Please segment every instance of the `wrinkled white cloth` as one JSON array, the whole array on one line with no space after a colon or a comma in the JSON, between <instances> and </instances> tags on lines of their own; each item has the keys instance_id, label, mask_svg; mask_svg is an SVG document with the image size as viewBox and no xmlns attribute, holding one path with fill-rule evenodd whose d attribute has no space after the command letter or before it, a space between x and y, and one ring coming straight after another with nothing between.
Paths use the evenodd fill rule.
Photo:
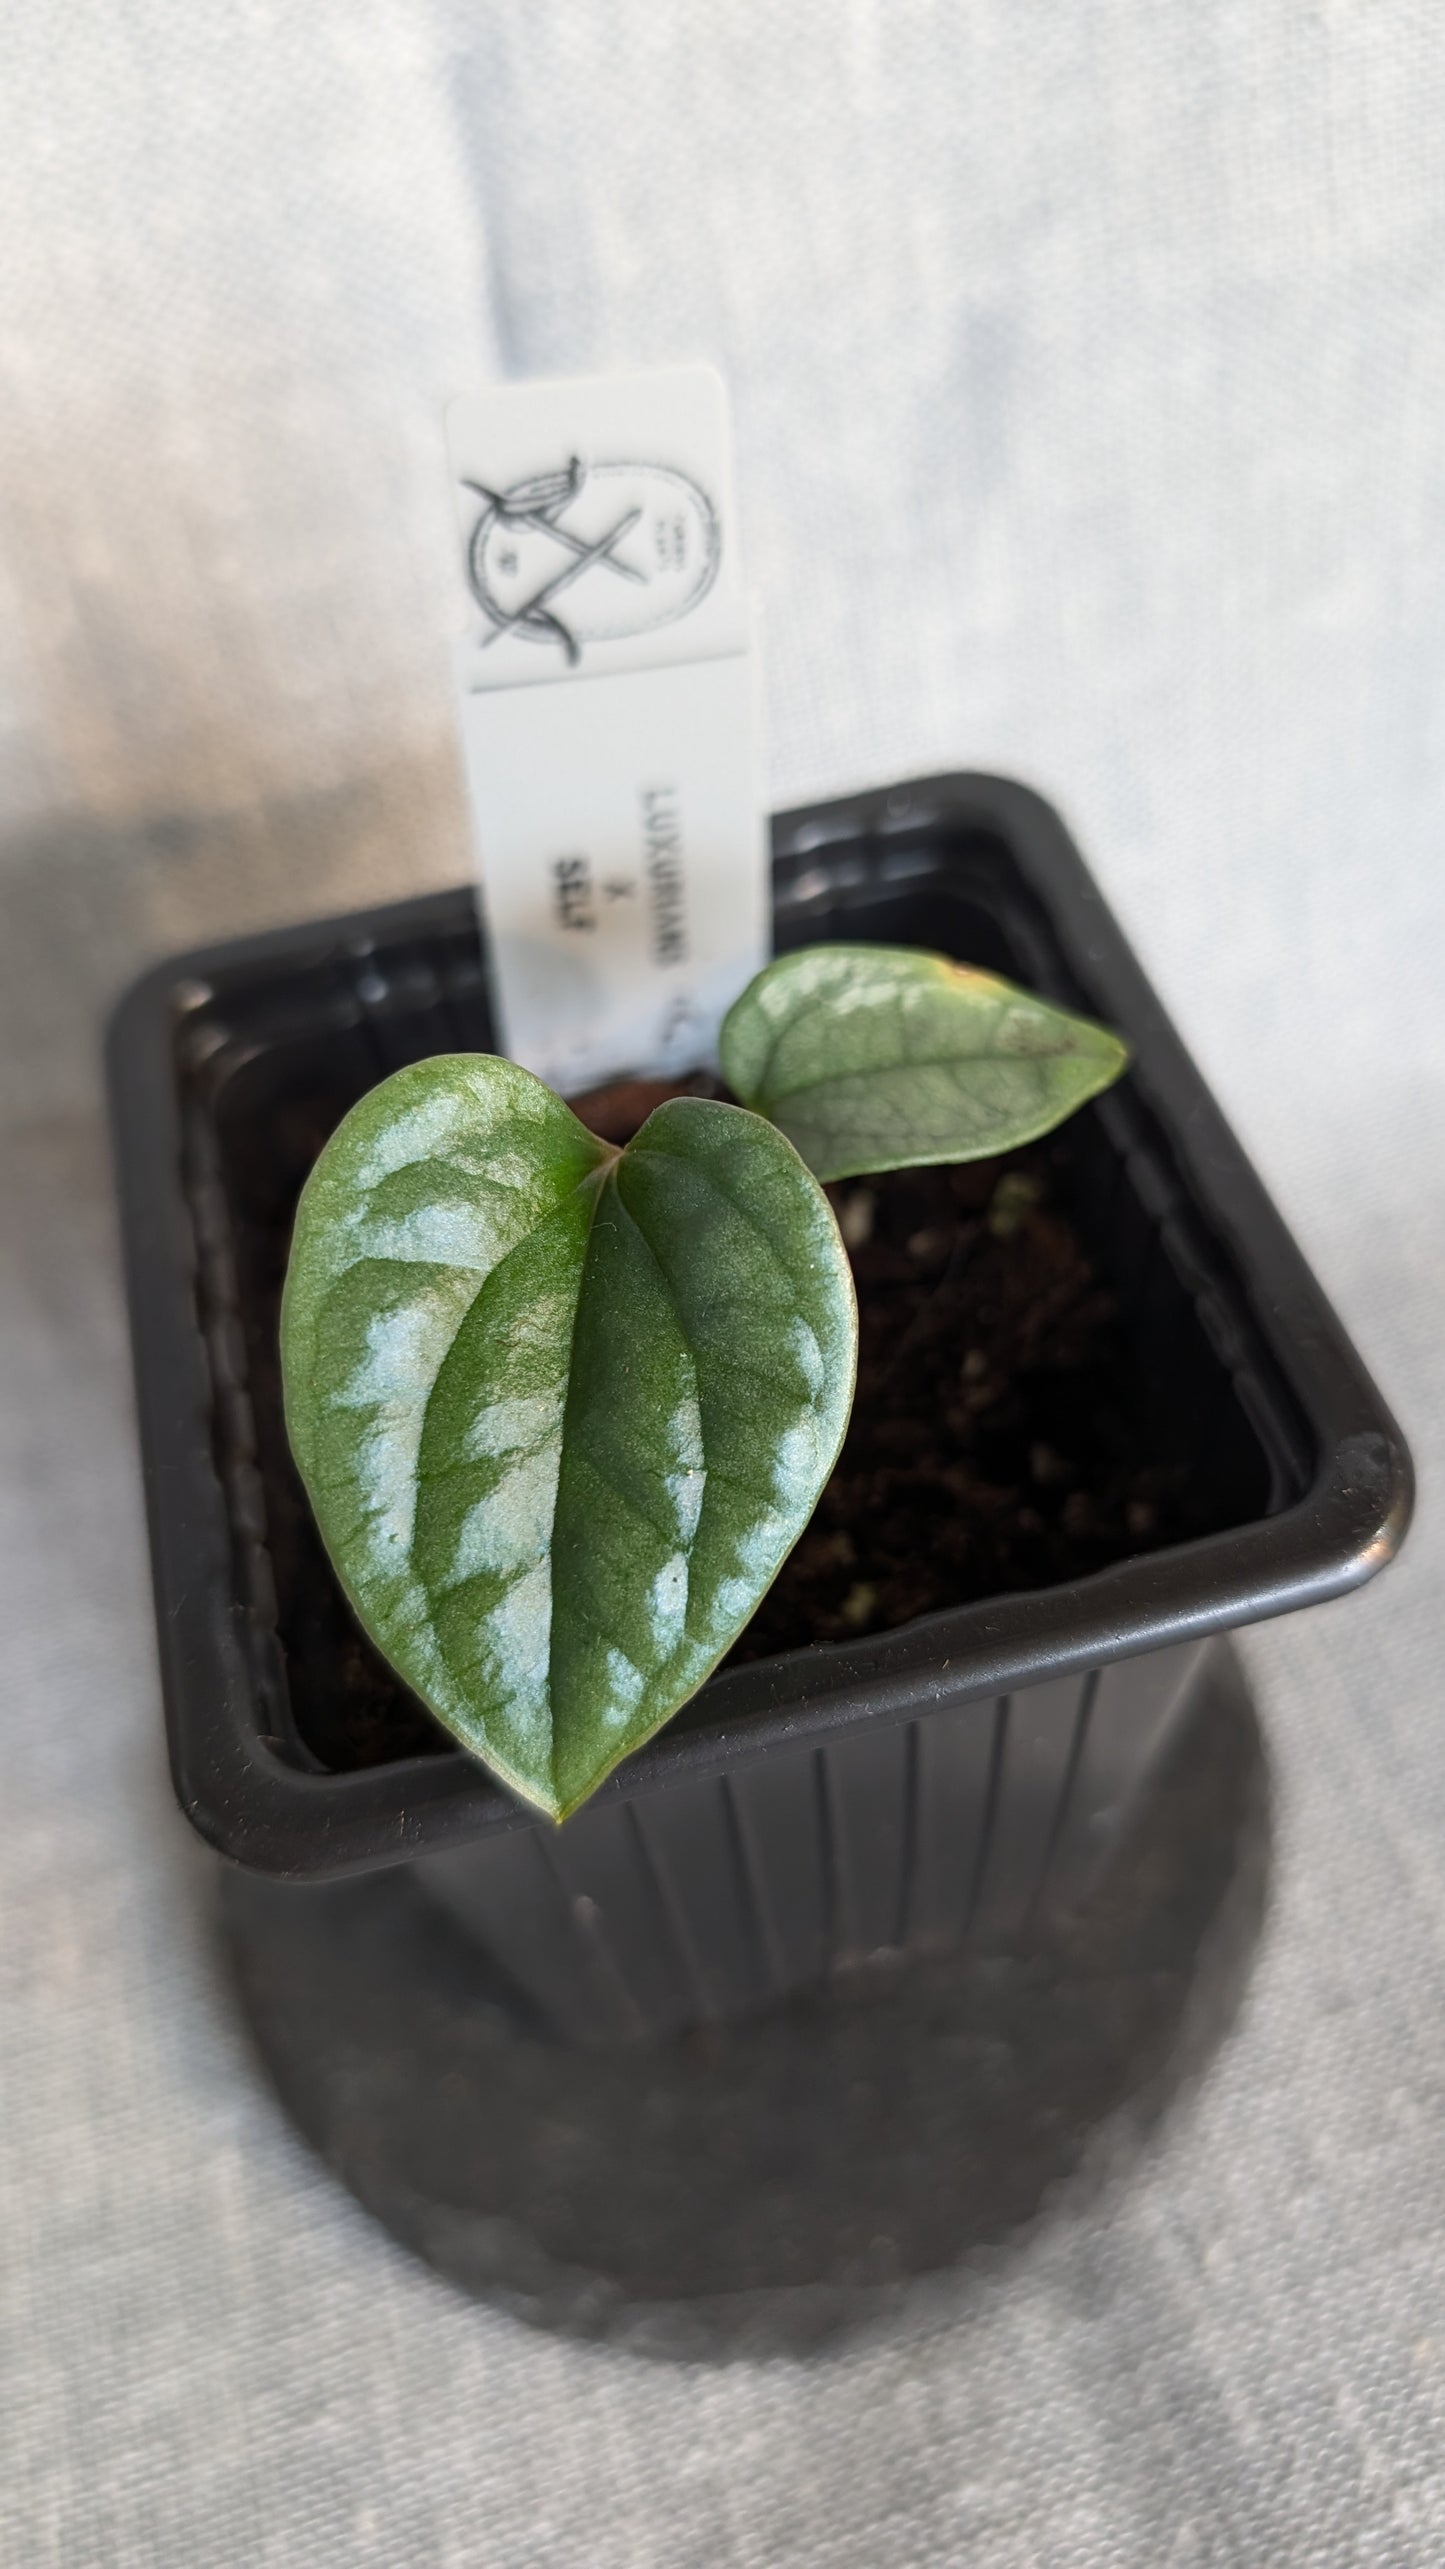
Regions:
<instances>
[{"instance_id":1,"label":"wrinkled white cloth","mask_svg":"<svg viewBox=\"0 0 1445 2569\"><path fill-rule=\"evenodd\" d=\"M0 16L0 1056L4 1119L0 1594L6 1638L0 2157L0 2560L26 2569L876 2569L1428 2564L1445 2558L1445 1798L1440 1519L1429 1474L1445 1444L1445 988L1445 53L1432 0L1083 0L1069 9L955 0L308 0L14 0ZM207 1937L209 1866L166 1786L96 1050L103 1003L149 954L215 933L459 878L467 862L445 674L456 601L440 404L477 380L709 356L733 382L748 552L766 612L773 800L964 764L1020 773L1059 798L1200 1058L1395 1403L1428 1477L1406 1559L1379 1587L1251 1643L1281 1803L1275 1907L1244 2023L1131 2184L1001 2269L967 2314L820 2363L690 2372L547 2340L458 2298L379 2235L291 2136L248 2054Z\"/></svg>"}]
</instances>

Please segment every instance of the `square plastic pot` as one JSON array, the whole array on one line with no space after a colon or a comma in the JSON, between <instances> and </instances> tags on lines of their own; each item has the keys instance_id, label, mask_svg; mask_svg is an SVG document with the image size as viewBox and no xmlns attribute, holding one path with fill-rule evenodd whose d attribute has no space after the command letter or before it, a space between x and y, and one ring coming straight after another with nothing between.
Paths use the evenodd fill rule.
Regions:
<instances>
[{"instance_id":1,"label":"square plastic pot","mask_svg":"<svg viewBox=\"0 0 1445 2569\"><path fill-rule=\"evenodd\" d=\"M922 945L995 968L1119 1027L1134 1051L1129 1078L1070 1125L1070 1212L1125 1312L1144 1391L1209 1486L1212 1532L1069 1583L968 1604L858 1643L815 1646L724 1671L561 1832L526 1812L415 1713L416 1754L342 1768L332 1715L349 1687L397 1686L356 1636L312 1529L286 1449L270 1353L288 1217L318 1135L391 1068L440 1049L494 1049L474 900L467 889L282 932L167 962L129 992L111 1027L109 1066L166 1712L176 1794L195 1827L227 1858L300 1884L407 1864L564 2038L605 2041L751 2013L881 1950L919 1951L1006 1935L1085 1892L1171 1739L1225 1680L1217 1635L1353 1587L1390 1559L1409 1521L1410 1461L1378 1394L1176 1037L1053 810L1019 785L965 774L782 815L774 824L777 945L860 938Z\"/></svg>"}]
</instances>

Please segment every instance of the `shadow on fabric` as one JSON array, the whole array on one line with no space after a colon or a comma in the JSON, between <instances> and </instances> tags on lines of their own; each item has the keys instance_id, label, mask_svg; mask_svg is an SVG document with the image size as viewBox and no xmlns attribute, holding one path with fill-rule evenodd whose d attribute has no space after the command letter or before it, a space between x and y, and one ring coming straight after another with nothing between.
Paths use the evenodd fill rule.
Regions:
<instances>
[{"instance_id":1,"label":"shadow on fabric","mask_svg":"<svg viewBox=\"0 0 1445 2569\"><path fill-rule=\"evenodd\" d=\"M1260 1731L1235 1660L1223 1653L1221 1678L1174 1749L1105 1878L1072 1919L1008 1948L902 1967L881 1961L751 2026L701 2031L667 2046L580 2052L548 2040L450 1920L399 1871L323 1888L296 1888L227 1869L222 1884L223 1926L252 2032L285 2106L324 2160L392 2234L464 2290L541 2328L679 2360L808 2353L921 2313L963 2315L981 2278L998 2279L1046 2224L1071 2218L1128 2175L1166 2110L1199 2079L1236 2016L1265 1913L1270 1854L1269 1787Z\"/></svg>"}]
</instances>

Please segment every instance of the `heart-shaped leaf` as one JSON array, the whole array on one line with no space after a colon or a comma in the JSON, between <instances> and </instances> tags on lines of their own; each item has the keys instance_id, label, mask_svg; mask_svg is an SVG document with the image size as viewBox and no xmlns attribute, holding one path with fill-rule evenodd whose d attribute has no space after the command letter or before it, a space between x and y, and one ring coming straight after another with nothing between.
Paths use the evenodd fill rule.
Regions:
<instances>
[{"instance_id":1,"label":"heart-shaped leaf","mask_svg":"<svg viewBox=\"0 0 1445 2569\"><path fill-rule=\"evenodd\" d=\"M820 1180L988 1157L1036 1139L1113 1081L1127 1064L1127 1049L1116 1035L993 976L917 949L828 943L782 955L758 976L730 1010L720 1035L723 1073L734 1094L779 1125Z\"/></svg>"},{"instance_id":2,"label":"heart-shaped leaf","mask_svg":"<svg viewBox=\"0 0 1445 2569\"><path fill-rule=\"evenodd\" d=\"M595 1138L537 1078L499 1057L435 1057L395 1074L356 1105L326 1147L300 1199L282 1315L287 1430L327 1548L358 1615L396 1668L453 1733L519 1794L561 1819L693 1693L742 1628L811 1514L841 1443L852 1399L857 1331L851 1272L826 1200L787 1140L753 1113L696 1097L667 1102L621 1152Z\"/></svg>"}]
</instances>

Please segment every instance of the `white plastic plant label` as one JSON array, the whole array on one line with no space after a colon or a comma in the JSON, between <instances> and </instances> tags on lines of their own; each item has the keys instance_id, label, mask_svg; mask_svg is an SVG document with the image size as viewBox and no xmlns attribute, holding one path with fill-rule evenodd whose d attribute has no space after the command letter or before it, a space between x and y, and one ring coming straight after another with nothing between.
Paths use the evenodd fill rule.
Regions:
<instances>
[{"instance_id":1,"label":"white plastic plant label","mask_svg":"<svg viewBox=\"0 0 1445 2569\"><path fill-rule=\"evenodd\" d=\"M502 388L455 403L447 421L472 611L455 655L461 725L501 1041L512 1056L566 1092L625 1071L667 1076L713 1061L720 1016L768 955L768 847L756 782L754 678L747 603L740 581L725 388L708 367Z\"/></svg>"}]
</instances>

